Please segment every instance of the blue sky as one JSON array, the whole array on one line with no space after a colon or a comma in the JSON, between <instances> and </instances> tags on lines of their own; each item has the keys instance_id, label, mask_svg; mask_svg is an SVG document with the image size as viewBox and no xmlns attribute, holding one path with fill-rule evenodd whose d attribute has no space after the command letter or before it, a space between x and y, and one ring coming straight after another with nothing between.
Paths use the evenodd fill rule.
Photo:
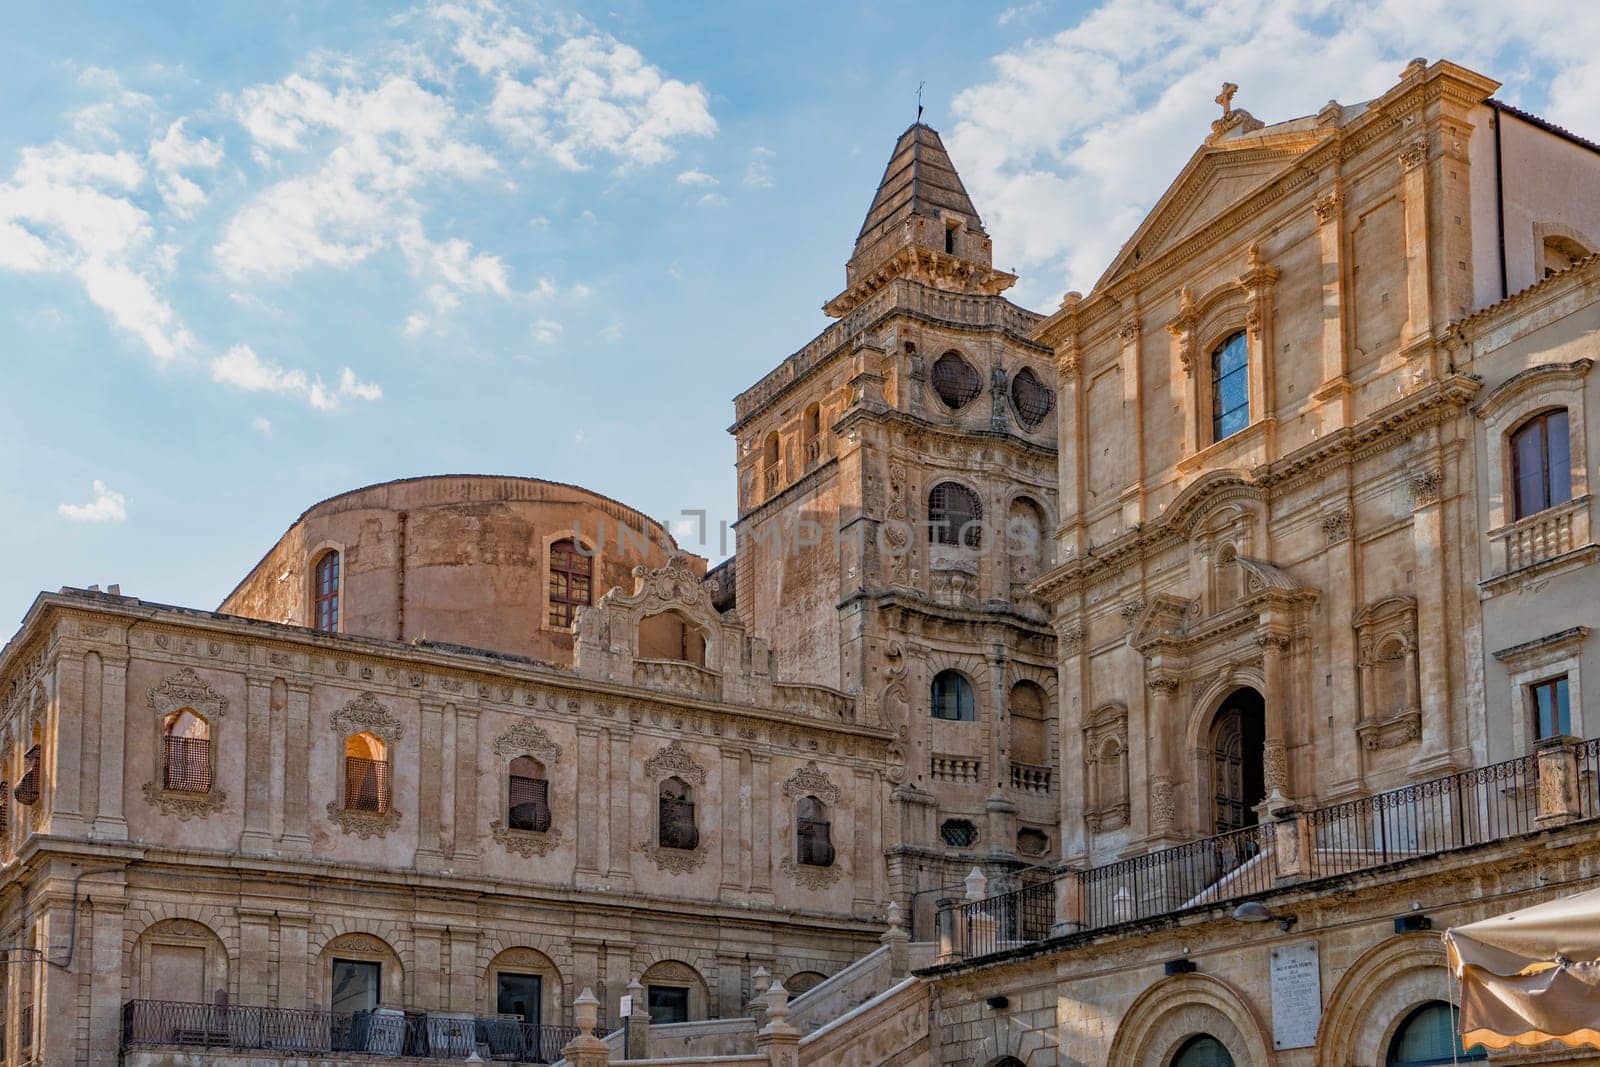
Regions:
<instances>
[{"instance_id":1,"label":"blue sky","mask_svg":"<svg viewBox=\"0 0 1600 1067\"><path fill-rule=\"evenodd\" d=\"M1504 97L1592 135L1600 129L1600 63L1584 53L1600 29L1587 6L1395 3L1108 0L1098 4L613 4L591 7L470 0L412 4L284 2L140 5L59 2L11 10L0 56L0 332L0 560L0 616L19 617L39 589L110 581L143 598L212 607L306 505L349 488L406 475L458 471L524 474L578 482L671 521L688 507L732 519L731 398L826 324L817 307L842 286L844 260L895 137L913 118L917 82L995 239L997 264L1022 272L1018 302L1049 308L1066 287L1086 288L1206 132L1220 80L1239 82L1238 105L1269 122L1383 92L1412 55L1451 56L1507 82Z\"/></svg>"}]
</instances>

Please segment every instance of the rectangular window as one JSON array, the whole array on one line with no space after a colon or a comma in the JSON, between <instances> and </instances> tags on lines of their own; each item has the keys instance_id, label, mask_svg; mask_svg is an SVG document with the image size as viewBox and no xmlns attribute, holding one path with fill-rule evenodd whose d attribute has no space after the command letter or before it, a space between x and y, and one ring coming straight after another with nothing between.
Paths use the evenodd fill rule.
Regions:
<instances>
[{"instance_id":1,"label":"rectangular window","mask_svg":"<svg viewBox=\"0 0 1600 1067\"><path fill-rule=\"evenodd\" d=\"M496 1012L503 1016L516 1016L526 1024L537 1026L541 1021L541 979L538 975L500 973L497 977Z\"/></svg>"},{"instance_id":2,"label":"rectangular window","mask_svg":"<svg viewBox=\"0 0 1600 1067\"><path fill-rule=\"evenodd\" d=\"M1529 690L1534 720L1534 735L1536 740L1571 734L1567 676L1562 676L1531 685Z\"/></svg>"},{"instance_id":3,"label":"rectangular window","mask_svg":"<svg viewBox=\"0 0 1600 1067\"><path fill-rule=\"evenodd\" d=\"M1242 333L1229 340L1215 355L1213 361L1213 441L1220 441L1248 426L1250 415L1249 406L1248 347Z\"/></svg>"},{"instance_id":4,"label":"rectangular window","mask_svg":"<svg viewBox=\"0 0 1600 1067\"><path fill-rule=\"evenodd\" d=\"M330 1009L337 1013L360 1012L370 1012L379 1006L381 998L381 964L376 962L336 959L332 960L332 991Z\"/></svg>"},{"instance_id":5,"label":"rectangular window","mask_svg":"<svg viewBox=\"0 0 1600 1067\"><path fill-rule=\"evenodd\" d=\"M649 1016L652 1024L689 1022L689 989L685 987L671 986L662 986L651 984L647 991Z\"/></svg>"},{"instance_id":6,"label":"rectangular window","mask_svg":"<svg viewBox=\"0 0 1600 1067\"><path fill-rule=\"evenodd\" d=\"M548 783L546 779L511 774L509 781L509 829L542 832L550 828L550 814L548 800Z\"/></svg>"}]
</instances>

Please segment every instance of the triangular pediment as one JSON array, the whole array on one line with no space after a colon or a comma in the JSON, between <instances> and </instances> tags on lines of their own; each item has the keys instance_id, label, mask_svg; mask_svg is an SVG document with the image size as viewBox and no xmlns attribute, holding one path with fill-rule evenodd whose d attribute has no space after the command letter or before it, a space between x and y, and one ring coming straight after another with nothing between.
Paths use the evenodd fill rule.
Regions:
<instances>
[{"instance_id":1,"label":"triangular pediment","mask_svg":"<svg viewBox=\"0 0 1600 1067\"><path fill-rule=\"evenodd\" d=\"M1179 244L1222 215L1288 174L1302 156L1324 139L1325 134L1298 131L1202 145L1121 250L1095 288L1100 288L1145 262Z\"/></svg>"}]
</instances>

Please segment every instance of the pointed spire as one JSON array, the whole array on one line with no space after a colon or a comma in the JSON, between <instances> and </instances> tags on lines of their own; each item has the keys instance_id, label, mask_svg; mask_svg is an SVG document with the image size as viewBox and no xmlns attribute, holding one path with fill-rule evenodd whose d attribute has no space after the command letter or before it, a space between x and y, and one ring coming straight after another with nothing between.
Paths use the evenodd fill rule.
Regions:
<instances>
[{"instance_id":1,"label":"pointed spire","mask_svg":"<svg viewBox=\"0 0 1600 1067\"><path fill-rule=\"evenodd\" d=\"M830 315L843 315L891 278L905 273L913 264L924 283L963 292L999 293L1016 280L1011 275L993 270L991 243L979 215L937 131L919 121L905 130L898 138L860 230L847 269L847 289L823 308Z\"/></svg>"}]
</instances>

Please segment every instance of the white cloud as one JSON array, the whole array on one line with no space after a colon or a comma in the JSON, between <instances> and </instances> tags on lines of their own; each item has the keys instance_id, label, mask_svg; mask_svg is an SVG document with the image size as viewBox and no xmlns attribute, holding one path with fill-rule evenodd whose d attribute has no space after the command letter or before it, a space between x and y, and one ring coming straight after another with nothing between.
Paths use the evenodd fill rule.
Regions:
<instances>
[{"instance_id":1,"label":"white cloud","mask_svg":"<svg viewBox=\"0 0 1600 1067\"><path fill-rule=\"evenodd\" d=\"M1009 7L1003 10L996 20L998 25L1003 27L1014 21L1024 20L1044 12L1044 3L1040 0L1031 0L1030 2Z\"/></svg>"},{"instance_id":2,"label":"white cloud","mask_svg":"<svg viewBox=\"0 0 1600 1067\"><path fill-rule=\"evenodd\" d=\"M559 340L564 328L560 322L542 318L535 322L533 332L535 340L541 344L552 344Z\"/></svg>"},{"instance_id":3,"label":"white cloud","mask_svg":"<svg viewBox=\"0 0 1600 1067\"><path fill-rule=\"evenodd\" d=\"M1042 303L1068 286L1087 290L1208 132L1218 85L1226 79L1242 86L1235 103L1268 123L1315 112L1331 97L1352 104L1387 90L1413 55L1443 56L1513 82L1500 95L1514 100L1528 66L1513 57L1524 51L1554 68L1548 116L1580 130L1600 129L1600 57L1585 43L1600 35L1600 6L1510 6L1485 0L1445 4L1410 0L1206 0L1178 5L1162 0L1106 0L1063 32L1030 41L993 58L990 80L959 93L952 103L957 122L947 139L951 154L994 237L997 262L1025 271L1024 297Z\"/></svg>"},{"instance_id":4,"label":"white cloud","mask_svg":"<svg viewBox=\"0 0 1600 1067\"><path fill-rule=\"evenodd\" d=\"M729 201L725 196L715 193L707 193L700 196L696 202L698 206L709 207L718 207L727 205Z\"/></svg>"},{"instance_id":5,"label":"white cloud","mask_svg":"<svg viewBox=\"0 0 1600 1067\"><path fill-rule=\"evenodd\" d=\"M179 218L186 219L207 199L206 193L193 181L181 173L185 170L214 169L222 162L224 155L220 145L203 137L191 139L184 130L185 120L180 118L170 124L162 138L151 142L146 156L157 173L157 184L167 205Z\"/></svg>"},{"instance_id":6,"label":"white cloud","mask_svg":"<svg viewBox=\"0 0 1600 1067\"><path fill-rule=\"evenodd\" d=\"M361 381L349 367L342 368L337 385L329 387L322 378L299 369L289 369L259 356L246 344L232 346L224 355L213 358L210 365L213 381L245 391L280 394L298 397L315 409L323 411L337 410L347 398L374 401L382 398L382 389L375 384Z\"/></svg>"},{"instance_id":7,"label":"white cloud","mask_svg":"<svg viewBox=\"0 0 1600 1067\"><path fill-rule=\"evenodd\" d=\"M679 172L676 180L681 184L692 186L715 186L719 184L718 179L707 173L694 169Z\"/></svg>"},{"instance_id":8,"label":"white cloud","mask_svg":"<svg viewBox=\"0 0 1600 1067\"><path fill-rule=\"evenodd\" d=\"M624 327L622 323L617 322L608 325L599 331L599 335L603 340L613 343L621 339L624 333Z\"/></svg>"},{"instance_id":9,"label":"white cloud","mask_svg":"<svg viewBox=\"0 0 1600 1067\"><path fill-rule=\"evenodd\" d=\"M84 504L61 503L57 510L60 515L72 522L100 524L124 522L127 517L127 499L124 494L109 489L103 481L95 480L92 484L93 498Z\"/></svg>"},{"instance_id":10,"label":"white cloud","mask_svg":"<svg viewBox=\"0 0 1600 1067\"><path fill-rule=\"evenodd\" d=\"M743 179L745 185L754 188L768 188L772 186L774 174L771 160L776 156L776 151L764 146L756 146L751 151L752 157L746 169Z\"/></svg>"},{"instance_id":11,"label":"white cloud","mask_svg":"<svg viewBox=\"0 0 1600 1067\"><path fill-rule=\"evenodd\" d=\"M539 55L528 80L501 73L488 114L489 122L506 137L531 146L568 170L586 169L598 155L614 156L620 163L645 166L666 162L676 154L671 142L684 137L709 137L717 131L705 88L666 77L634 48L594 30L551 43Z\"/></svg>"},{"instance_id":12,"label":"white cloud","mask_svg":"<svg viewBox=\"0 0 1600 1067\"><path fill-rule=\"evenodd\" d=\"M264 417L258 416L252 419L251 425L253 430L259 434L268 437L272 436L273 430L272 422Z\"/></svg>"}]
</instances>

